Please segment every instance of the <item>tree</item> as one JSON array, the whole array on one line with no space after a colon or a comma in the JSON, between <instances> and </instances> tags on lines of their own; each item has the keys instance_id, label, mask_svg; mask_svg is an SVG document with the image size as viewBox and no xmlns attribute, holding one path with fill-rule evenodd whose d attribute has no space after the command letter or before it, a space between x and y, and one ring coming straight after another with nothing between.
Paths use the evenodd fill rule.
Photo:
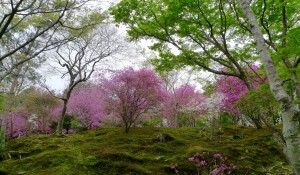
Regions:
<instances>
[{"instance_id":1,"label":"tree","mask_svg":"<svg viewBox=\"0 0 300 175\"><path fill-rule=\"evenodd\" d=\"M253 122L257 128L261 128L262 127L261 118L262 117L260 111L257 111L254 113L247 112L246 107L251 107L246 102L245 105L242 105L243 101L241 99L243 95L249 92L249 90L243 81L242 81L236 77L222 76L218 76L217 80L215 85L216 87L215 91L223 95L224 99L222 101L223 112L226 112L231 115L234 122L235 123L237 123L240 119L242 115L246 115ZM248 68L244 68L247 74L254 92L258 90L259 86L265 83L266 79L263 75L259 75L261 74L258 69L258 66L254 65L251 66L251 72ZM239 101L240 105L244 106L244 111L236 105Z\"/></svg>"},{"instance_id":2,"label":"tree","mask_svg":"<svg viewBox=\"0 0 300 175\"><path fill-rule=\"evenodd\" d=\"M195 117L199 115L203 112L203 104L205 100L205 98L198 93L195 89L195 87L188 84L179 87L172 93L169 96L168 100L165 102L163 107L164 111L164 116L166 116L169 120L171 122L171 126L176 127L183 125L188 126L194 127L195 125ZM183 120L185 116L188 120L188 123L184 124L183 124L178 121Z\"/></svg>"},{"instance_id":3,"label":"tree","mask_svg":"<svg viewBox=\"0 0 300 175\"><path fill-rule=\"evenodd\" d=\"M3 78L9 74L20 65L36 57L41 53L59 45L72 38L57 37L56 33L60 31L71 30L78 30L94 24L96 21L89 23L85 23L85 26L78 25L78 21L85 20L91 22L91 20L86 20L85 17L78 17L78 14L84 12L81 16L95 17L95 13L91 15L91 10L87 10L86 4L88 4L89 0L52 0L48 1L44 0L36 0L32 1L18 0L14 1L2 0L0 3L1 10L0 15L0 60L2 64L6 64L5 71L1 73L0 82L1 82ZM14 59L14 61L10 60Z\"/></svg>"},{"instance_id":4,"label":"tree","mask_svg":"<svg viewBox=\"0 0 300 175\"><path fill-rule=\"evenodd\" d=\"M93 84L89 84L74 90L72 93L67 107L68 107L67 113L72 115L76 117L75 120L77 120L83 126L87 129L90 129L100 127L101 121L103 121L106 114L105 113L104 104L105 94L103 94L103 93L100 86Z\"/></svg>"},{"instance_id":5,"label":"tree","mask_svg":"<svg viewBox=\"0 0 300 175\"><path fill-rule=\"evenodd\" d=\"M90 13L95 11L91 10L87 10L85 5L88 4L89 0L37 0L30 1L22 0L11 1L7 0L2 0L0 4L1 9L0 14L0 83L11 74L12 83L8 92L6 92L8 97L6 99L4 113L8 113L2 116L1 129L1 133L6 133L7 116L12 110L12 103L11 101L14 97L15 90L17 89L16 83L20 74L20 70L28 66L27 62L35 58L45 51L50 50L67 42L74 39L75 34L80 35L83 29L99 23L95 17L97 17L99 13ZM57 33L68 31L74 34L72 35L57 35ZM5 142L5 134L0 137L1 142ZM81 15L77 15L86 10L86 11L88 11Z\"/></svg>"},{"instance_id":6,"label":"tree","mask_svg":"<svg viewBox=\"0 0 300 175\"><path fill-rule=\"evenodd\" d=\"M34 88L29 88L22 92L18 98L22 101L20 102L23 106L24 110L28 111L28 113L37 115L37 119L38 131L42 133L48 133L49 131L49 127L51 123L53 120L52 116L50 115L53 110L59 105L59 101L48 92L42 89Z\"/></svg>"},{"instance_id":7,"label":"tree","mask_svg":"<svg viewBox=\"0 0 300 175\"><path fill-rule=\"evenodd\" d=\"M251 85L242 66L246 66L256 59L252 54L254 50L251 46L251 42L244 42L248 37L238 33L239 29L236 27L240 25L231 14L230 6L226 5L226 1L201 1L197 0L181 1L171 1L165 0L149 1L127 0L123 0L119 3L110 9L115 19L115 22L125 24L128 28L128 34L132 40L149 39L154 43L151 48L159 53L159 57L152 62L160 69L169 69L178 68L189 65L199 69L203 69L213 73L218 74L238 77L245 82L246 86L251 89ZM227 71L224 71L223 67L227 67ZM174 54L174 48L178 53ZM233 42L236 45L229 44ZM240 37L237 41L237 36Z\"/></svg>"},{"instance_id":8,"label":"tree","mask_svg":"<svg viewBox=\"0 0 300 175\"><path fill-rule=\"evenodd\" d=\"M71 94L73 90L79 83L84 82L90 79L100 61L107 58L124 51L124 45L117 34L115 29L110 26L104 24L96 28L91 28L82 37L78 37L77 39L67 43L66 44L56 48L55 53L51 53L51 59L58 64L61 68L55 68L62 74L62 78L68 75L68 85L64 91L63 97L57 97L63 101L63 107L61 112L61 116L58 122L57 129L56 133L59 135L62 134L62 128L64 121L64 117L66 113L67 109L67 105L69 101Z\"/></svg>"},{"instance_id":9,"label":"tree","mask_svg":"<svg viewBox=\"0 0 300 175\"><path fill-rule=\"evenodd\" d=\"M269 81L270 85L270 89L273 95L279 104L283 121L283 138L284 136L283 150L285 154L293 168L295 174L298 175L300 174L300 164L299 159L300 155L300 151L299 147L300 143L300 122L299 109L298 104L293 103L292 98L285 90L282 84L282 80L280 78L276 69L276 66L272 58L272 55L269 50L266 42L264 38L256 17L248 1L238 0L238 2L247 19L250 26L251 32L256 43L256 47L267 74ZM284 2L281 4L282 14L282 27L283 31L282 36L282 45L285 49L287 43L286 42L287 26L286 11L286 7L288 3ZM292 80L296 86L299 82L299 79L292 78ZM288 55L284 56L283 61L287 61ZM298 95L300 91L295 87L295 91ZM298 65L297 61L295 65Z\"/></svg>"},{"instance_id":10,"label":"tree","mask_svg":"<svg viewBox=\"0 0 300 175\"><path fill-rule=\"evenodd\" d=\"M280 135L275 126L278 124L280 119L278 115L278 104L274 97L272 95L268 83L266 83L262 85L256 90L254 90L244 93L241 97L235 104L236 108L242 113L248 117L253 121L257 128L261 125L261 121L259 120L262 120L272 132L276 132Z\"/></svg>"},{"instance_id":11,"label":"tree","mask_svg":"<svg viewBox=\"0 0 300 175\"><path fill-rule=\"evenodd\" d=\"M259 57L267 73L267 77L269 81L271 92L279 104L283 120L283 134L284 140L277 138L278 144L282 147L296 174L300 174L300 164L299 160L300 154L300 134L299 99L300 89L298 66L300 62L299 55L299 36L300 31L299 24L300 9L298 1L287 1L281 0L276 2L265 0L258 0L250 3L248 0L226 1L201 1L197 0L181 1L169 1L165 0L151 1L124 0L111 9L117 23L126 23L129 27L128 33L133 40L144 39L152 39L158 42L152 48L158 50L162 59L157 63L167 63L162 66L169 68L168 62L173 67L180 66L184 64L198 65L214 73L238 77L245 82L246 86L251 90L251 87L245 73L241 71L243 63L247 65L252 61ZM228 67L229 73L217 70L213 70L210 63L218 63L215 66L219 67L220 65ZM291 82L293 95L289 94L283 86L287 82ZM181 52L176 55L171 52L169 45L174 46ZM280 68L278 72L275 68Z\"/></svg>"},{"instance_id":12,"label":"tree","mask_svg":"<svg viewBox=\"0 0 300 175\"><path fill-rule=\"evenodd\" d=\"M104 93L107 94L107 99L105 100L106 106L106 110L110 113L114 113L118 117L122 119L125 129L125 133L128 133L130 128L134 123L138 119L147 113L159 107L161 103L166 97L167 93L163 87L163 83L153 70L145 69L135 70L131 68L126 69L115 72L111 79L106 79L101 82L101 87L103 87Z\"/></svg>"}]
</instances>

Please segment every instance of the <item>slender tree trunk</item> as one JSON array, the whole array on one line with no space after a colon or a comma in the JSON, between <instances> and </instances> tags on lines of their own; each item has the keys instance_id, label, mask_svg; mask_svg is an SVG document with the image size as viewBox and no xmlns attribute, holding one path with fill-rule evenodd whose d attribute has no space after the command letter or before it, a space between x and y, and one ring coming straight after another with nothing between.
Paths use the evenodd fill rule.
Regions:
<instances>
[{"instance_id":1,"label":"slender tree trunk","mask_svg":"<svg viewBox=\"0 0 300 175\"><path fill-rule=\"evenodd\" d=\"M0 154L3 150L4 152L5 147L6 131L7 117L5 114L3 115L2 116L1 128L0 133Z\"/></svg>"},{"instance_id":2,"label":"slender tree trunk","mask_svg":"<svg viewBox=\"0 0 300 175\"><path fill-rule=\"evenodd\" d=\"M13 126L14 122L13 119L13 115L11 112L10 117L10 138L9 136L8 140L12 140L13 139L14 125Z\"/></svg>"},{"instance_id":3,"label":"slender tree trunk","mask_svg":"<svg viewBox=\"0 0 300 175\"><path fill-rule=\"evenodd\" d=\"M175 116L174 121L174 126L175 128L179 127L178 118L179 120L179 115L177 111L177 109L175 114L174 118Z\"/></svg>"},{"instance_id":4,"label":"slender tree trunk","mask_svg":"<svg viewBox=\"0 0 300 175\"><path fill-rule=\"evenodd\" d=\"M43 114L42 119L42 130L43 134L47 134L46 133L45 124L46 126L45 121L45 114Z\"/></svg>"},{"instance_id":5,"label":"slender tree trunk","mask_svg":"<svg viewBox=\"0 0 300 175\"><path fill-rule=\"evenodd\" d=\"M284 153L288 159L292 167L295 174L300 175L300 134L299 113L298 108L294 105L292 100L290 96L286 92L283 87L270 53L266 45L264 40L263 35L258 24L257 19L250 6L250 2L247 0L237 0L246 16L249 21L254 39L256 43L256 47L267 74L268 79L270 84L270 88L273 95L279 103L282 117L283 121L283 136L285 143L284 149Z\"/></svg>"},{"instance_id":6,"label":"slender tree trunk","mask_svg":"<svg viewBox=\"0 0 300 175\"><path fill-rule=\"evenodd\" d=\"M2 115L2 119L0 133L0 147L2 147L4 148L0 148L0 150L5 148L4 147L4 146L6 139L6 131L7 125L8 115L10 111L12 104L11 104L15 94L15 92L18 82L19 75L23 67L23 64L22 64L18 66L17 72L13 77L13 81L10 88L9 93L8 93L6 98L5 101L4 113Z\"/></svg>"},{"instance_id":7,"label":"slender tree trunk","mask_svg":"<svg viewBox=\"0 0 300 175\"><path fill-rule=\"evenodd\" d=\"M62 102L64 102L63 104L63 108L61 114L60 119L59 119L56 131L56 135L60 136L60 135L64 134L62 133L63 127L64 119L67 109L67 107L68 99L66 99Z\"/></svg>"},{"instance_id":8,"label":"slender tree trunk","mask_svg":"<svg viewBox=\"0 0 300 175\"><path fill-rule=\"evenodd\" d=\"M129 132L129 131L131 124L130 122L125 122L125 130L124 131L127 135Z\"/></svg>"}]
</instances>

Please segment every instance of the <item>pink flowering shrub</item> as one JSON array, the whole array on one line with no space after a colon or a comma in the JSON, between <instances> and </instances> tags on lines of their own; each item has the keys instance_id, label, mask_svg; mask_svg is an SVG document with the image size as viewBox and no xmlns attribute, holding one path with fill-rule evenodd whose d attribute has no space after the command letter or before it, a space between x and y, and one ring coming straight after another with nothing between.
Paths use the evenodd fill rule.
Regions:
<instances>
[{"instance_id":1,"label":"pink flowering shrub","mask_svg":"<svg viewBox=\"0 0 300 175\"><path fill-rule=\"evenodd\" d=\"M226 76L222 75L217 79L216 84L216 92L222 95L223 97L222 102L220 105L222 110L219 112L224 112L229 114L233 117L234 121L238 121L239 117L246 112L237 107L236 105L242 98L244 95L249 93L249 90L244 81L243 81L237 77L230 76ZM265 76L259 74L258 66L252 64L251 68L244 68L244 69L247 74L248 80L250 84L250 90L253 89L251 90L257 91L261 85L266 84L267 80Z\"/></svg>"},{"instance_id":2,"label":"pink flowering shrub","mask_svg":"<svg viewBox=\"0 0 300 175\"><path fill-rule=\"evenodd\" d=\"M81 88L76 91L74 91L71 95L68 105L67 113L72 115L77 116L76 120L87 129L92 129L99 128L101 125L101 121L103 121L105 114L106 116L105 111L103 103L104 95L99 86L98 85L90 84L91 85L87 86Z\"/></svg>"},{"instance_id":3,"label":"pink flowering shrub","mask_svg":"<svg viewBox=\"0 0 300 175\"><path fill-rule=\"evenodd\" d=\"M231 163L230 165L227 161L227 157L222 156L222 154L221 153L211 154L208 152L197 153L193 156L188 159L188 160L194 163L197 169L197 173L200 174L222 175L232 174L236 171L237 167L237 166Z\"/></svg>"},{"instance_id":4,"label":"pink flowering shrub","mask_svg":"<svg viewBox=\"0 0 300 175\"><path fill-rule=\"evenodd\" d=\"M14 111L8 114L6 133L9 139L15 138L21 136L28 135L30 132L30 123L28 122L28 118L29 114L24 112L16 111Z\"/></svg>"},{"instance_id":5,"label":"pink flowering shrub","mask_svg":"<svg viewBox=\"0 0 300 175\"><path fill-rule=\"evenodd\" d=\"M165 98L167 94L166 90L163 88L163 84L160 78L156 74L153 70L147 69L134 70L133 68L128 68L123 70L115 72L111 78L102 80L101 85L103 90L106 95L104 102L105 109L107 114L112 115L116 118L121 119L122 123L125 128L125 132L128 133L131 126L136 124L140 119L145 117L149 117L149 113L152 113L158 110Z\"/></svg>"}]
</instances>

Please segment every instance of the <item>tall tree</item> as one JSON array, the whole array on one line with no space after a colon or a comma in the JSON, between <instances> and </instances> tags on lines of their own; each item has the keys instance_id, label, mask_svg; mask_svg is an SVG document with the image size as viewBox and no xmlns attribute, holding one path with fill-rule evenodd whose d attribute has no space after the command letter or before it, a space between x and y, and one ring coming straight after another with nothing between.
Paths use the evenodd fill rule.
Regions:
<instances>
[{"instance_id":1,"label":"tall tree","mask_svg":"<svg viewBox=\"0 0 300 175\"><path fill-rule=\"evenodd\" d=\"M299 150L300 142L300 113L298 104L293 103L292 97L287 93L282 84L282 80L280 78L270 52L267 44L264 38L259 25L256 17L251 7L250 6L250 1L238 0L240 6L242 10L245 14L248 21L250 25L251 32L256 43L256 47L267 74L269 80L271 92L278 102L280 106L281 113L283 121L283 135L285 143L284 144L284 152L292 166L295 174L298 175L300 174L300 163L299 159L300 155L300 148ZM285 41L286 33L284 32L283 35L283 41ZM285 4L283 2L282 7L284 12ZM296 83L300 81L298 80L292 80ZM297 87L295 92L299 93ZM283 25L284 30L285 30L285 26ZM283 17L285 16L283 11Z\"/></svg>"},{"instance_id":2,"label":"tall tree","mask_svg":"<svg viewBox=\"0 0 300 175\"><path fill-rule=\"evenodd\" d=\"M66 44L56 48L55 53L49 54L52 56L48 59L51 59L58 64L57 71L61 73L62 78L67 77L68 79L68 84L62 96L57 98L63 100L63 106L60 118L58 122L57 129L56 133L61 136L64 119L67 109L67 105L69 101L71 94L73 90L77 85L90 79L95 70L99 64L101 60L111 57L116 54L122 53L124 50L124 44L118 35L116 30L110 26L104 24L96 28L93 27L86 32L85 34Z\"/></svg>"},{"instance_id":3,"label":"tall tree","mask_svg":"<svg viewBox=\"0 0 300 175\"><path fill-rule=\"evenodd\" d=\"M236 39L239 31L236 27L238 23L233 16L230 16L231 10L229 6L223 1L207 1L191 0L185 1L181 0L176 2L168 0L149 1L127 0L123 0L112 8L111 11L117 23L122 23L129 27L128 34L132 40L151 39L154 43L151 48L159 53L159 58L152 62L159 68L168 69L182 67L188 65L209 71L213 73L237 77L244 81L247 87L251 89L251 85L248 80L246 74L242 68L242 61L244 65L256 59L250 55L253 51L250 43L244 42L249 37L241 35L239 40ZM220 68L227 67L227 72ZM173 53L176 49L178 53ZM244 50L245 46L249 49ZM231 43L237 43L233 46Z\"/></svg>"},{"instance_id":4,"label":"tall tree","mask_svg":"<svg viewBox=\"0 0 300 175\"><path fill-rule=\"evenodd\" d=\"M15 90L18 90L17 86L24 83L18 81L21 74L20 71L24 70L30 65L34 65L27 62L35 58L43 52L54 48L74 39L73 35L58 35L57 32L76 31L77 35L79 35L85 27L88 27L98 22L96 16L100 13L91 13L96 11L86 10L89 0L32 0L34 1L18 0L14 1L10 0L1 0L0 5L1 9L0 14L0 82L4 80L11 79L9 86L11 88L6 92L10 97L6 98L5 113L9 113L11 110L11 100L15 93ZM0 138L3 142L5 139L7 115L4 113L1 126L1 133ZM87 11L83 15L83 10Z\"/></svg>"},{"instance_id":5,"label":"tall tree","mask_svg":"<svg viewBox=\"0 0 300 175\"><path fill-rule=\"evenodd\" d=\"M0 3L0 57L1 65L0 63L1 70L3 67L5 71L1 72L0 83L4 77L8 75L21 64L34 58L43 52L63 43L70 38L57 37L56 33L62 30L79 29L86 27L84 26L78 26L78 21L83 19L76 14L84 13L83 10L88 11L81 15L84 16L91 13L87 6L90 0L32 0L34 1L18 0L14 1L10 0L2 0ZM89 25L94 25L90 23Z\"/></svg>"}]
</instances>

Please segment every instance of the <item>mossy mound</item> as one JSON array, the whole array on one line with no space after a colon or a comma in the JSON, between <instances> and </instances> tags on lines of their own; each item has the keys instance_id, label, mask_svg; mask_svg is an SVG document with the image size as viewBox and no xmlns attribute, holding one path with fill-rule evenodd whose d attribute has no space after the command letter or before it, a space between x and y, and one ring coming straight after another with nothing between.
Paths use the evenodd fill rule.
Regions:
<instances>
[{"instance_id":1,"label":"mossy mound","mask_svg":"<svg viewBox=\"0 0 300 175\"><path fill-rule=\"evenodd\" d=\"M13 140L7 144L7 159L0 162L0 174L56 175L83 174L90 175L99 174L103 175L126 174L154 174L158 175L163 174L175 174L169 167L176 164L180 174L196 174L196 169L192 162L187 161L196 152L203 152L220 153L228 157L229 162L236 164L239 168L239 174L253 174L257 175L274 174L292 174L291 169L287 164L285 160L276 150L276 145L272 140L270 133L265 129L258 130L253 128L227 127L220 131L218 128L203 130L195 128L132 128L128 134L124 134L121 128L107 129L102 129L67 135L64 137L59 137L47 135L33 135ZM173 139L167 142L161 142L156 139L162 133L169 134ZM239 160L242 156L244 160Z\"/></svg>"}]
</instances>

